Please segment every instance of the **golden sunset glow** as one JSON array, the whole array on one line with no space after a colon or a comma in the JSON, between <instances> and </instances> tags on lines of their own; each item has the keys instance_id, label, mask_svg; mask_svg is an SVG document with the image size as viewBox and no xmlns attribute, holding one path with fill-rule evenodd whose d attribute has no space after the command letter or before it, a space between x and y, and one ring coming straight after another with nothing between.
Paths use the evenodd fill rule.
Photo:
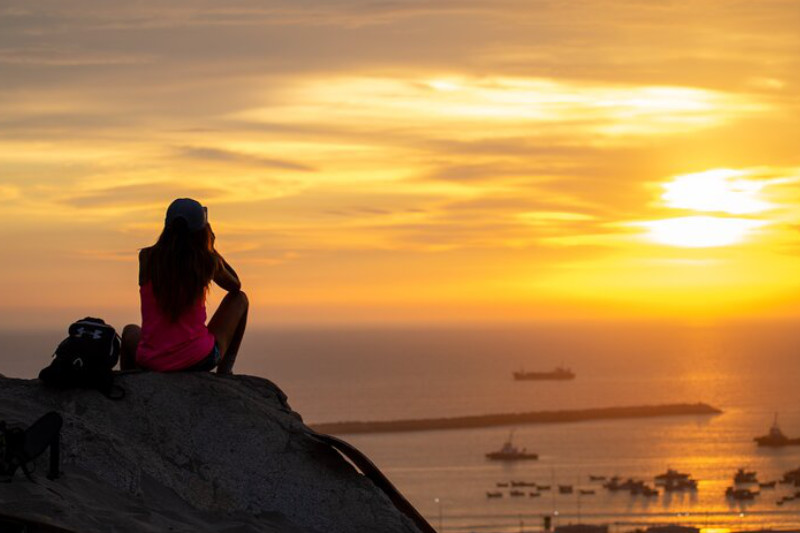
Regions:
<instances>
[{"instance_id":1,"label":"golden sunset glow","mask_svg":"<svg viewBox=\"0 0 800 533\"><path fill-rule=\"evenodd\" d=\"M794 316L800 289L797 279L800 184L796 144L798 64L795 6L789 3L727 5L702 1L668 6L612 1L554 4L546 9L529 2L362 5L333 1L299 5L234 2L224 7L173 5L145 1L121 9L80 2L44 10L16 1L0 10L0 216L5 252L0 313L5 320L23 324L74 318L76 302L121 322L137 318L136 250L156 240L170 199L192 195L207 205L220 248L240 270L254 306L253 322L380 322L632 317Z\"/></svg>"}]
</instances>

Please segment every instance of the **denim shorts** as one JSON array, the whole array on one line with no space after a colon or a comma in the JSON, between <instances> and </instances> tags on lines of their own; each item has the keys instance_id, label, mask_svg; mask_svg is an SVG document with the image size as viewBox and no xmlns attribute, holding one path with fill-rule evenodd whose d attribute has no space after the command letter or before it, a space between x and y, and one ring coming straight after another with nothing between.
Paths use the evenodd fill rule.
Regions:
<instances>
[{"instance_id":1,"label":"denim shorts","mask_svg":"<svg viewBox=\"0 0 800 533\"><path fill-rule=\"evenodd\" d=\"M194 365L184 370L187 371L211 371L217 366L221 359L221 354L219 348L216 343L215 343L213 348L209 354L203 359Z\"/></svg>"}]
</instances>

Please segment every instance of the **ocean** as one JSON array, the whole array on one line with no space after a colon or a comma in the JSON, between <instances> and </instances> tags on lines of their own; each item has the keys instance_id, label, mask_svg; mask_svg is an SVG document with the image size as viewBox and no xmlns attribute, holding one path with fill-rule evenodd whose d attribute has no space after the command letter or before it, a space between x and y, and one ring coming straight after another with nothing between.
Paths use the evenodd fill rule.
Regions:
<instances>
[{"instance_id":1,"label":"ocean","mask_svg":"<svg viewBox=\"0 0 800 533\"><path fill-rule=\"evenodd\" d=\"M783 432L800 438L800 333L792 322L744 322L724 324L608 323L575 322L555 324L516 324L512 326L298 327L252 329L247 333L236 371L270 378L288 394L290 404L308 423L423 418L615 406L705 402L723 410L721 415L619 420L472 429L342 436L368 454L437 530L452 532L512 532L541 530L544 516L551 516L554 525L582 522L610 525L613 532L651 524L684 524L709 529L800 528L800 498L779 505L775 502L800 489L782 484L764 490L751 502L733 502L724 494L738 468L756 471L760 482L780 479L783 472L800 467L800 448L762 449L752 439L767 432L776 413ZM49 332L0 333L0 374L33 378L65 333ZM699 481L697 492L663 494L651 499L606 491L588 475L618 476L649 480L669 467L687 472ZM503 464L485 459L484 453L498 449L513 431L514 444L539 454L539 460ZM548 370L561 365L571 367L578 377L569 382L519 382L512 379L513 370ZM553 486L539 496L513 497L497 483L524 481ZM574 486L573 494L557 494L558 484ZM486 498L489 491L502 491L503 498ZM580 494L579 489L594 490L595 494Z\"/></svg>"}]
</instances>

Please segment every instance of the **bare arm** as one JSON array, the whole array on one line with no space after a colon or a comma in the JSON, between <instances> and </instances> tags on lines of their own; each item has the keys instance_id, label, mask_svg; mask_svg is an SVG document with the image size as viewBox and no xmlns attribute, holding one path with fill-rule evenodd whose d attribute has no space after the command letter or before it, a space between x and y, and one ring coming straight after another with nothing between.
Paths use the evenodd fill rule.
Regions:
<instances>
[{"instance_id":1,"label":"bare arm","mask_svg":"<svg viewBox=\"0 0 800 533\"><path fill-rule=\"evenodd\" d=\"M241 288L241 282L236 272L222 256L216 251L217 266L214 277L214 282L228 292L238 292Z\"/></svg>"},{"instance_id":2,"label":"bare arm","mask_svg":"<svg viewBox=\"0 0 800 533\"><path fill-rule=\"evenodd\" d=\"M241 288L241 282L236 272L230 265L214 247L216 237L209 223L209 229L211 233L211 243L217 264L213 281L222 288L229 292L238 292Z\"/></svg>"}]
</instances>

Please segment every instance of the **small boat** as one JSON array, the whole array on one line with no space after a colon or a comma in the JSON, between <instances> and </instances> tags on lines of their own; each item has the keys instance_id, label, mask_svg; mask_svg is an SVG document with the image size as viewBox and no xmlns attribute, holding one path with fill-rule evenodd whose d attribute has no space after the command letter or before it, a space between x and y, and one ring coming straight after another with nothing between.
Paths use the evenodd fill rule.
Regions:
<instances>
[{"instance_id":1,"label":"small boat","mask_svg":"<svg viewBox=\"0 0 800 533\"><path fill-rule=\"evenodd\" d=\"M730 487L726 488L726 496L733 499L741 501L744 500L753 500L758 493L745 488L745 489Z\"/></svg>"},{"instance_id":2,"label":"small boat","mask_svg":"<svg viewBox=\"0 0 800 533\"><path fill-rule=\"evenodd\" d=\"M526 448L520 449L514 446L512 442L513 430L508 439L500 450L485 454L486 458L493 460L506 461L529 460L538 460L538 454L527 452Z\"/></svg>"},{"instance_id":3,"label":"small boat","mask_svg":"<svg viewBox=\"0 0 800 533\"><path fill-rule=\"evenodd\" d=\"M572 494L573 492L573 486L571 485L559 485L558 487L560 495L561 494Z\"/></svg>"},{"instance_id":4,"label":"small boat","mask_svg":"<svg viewBox=\"0 0 800 533\"><path fill-rule=\"evenodd\" d=\"M525 492L524 491L516 490L511 490L510 492L510 496L515 497L520 497L525 496Z\"/></svg>"},{"instance_id":5,"label":"small boat","mask_svg":"<svg viewBox=\"0 0 800 533\"><path fill-rule=\"evenodd\" d=\"M763 489L771 489L775 488L777 481L772 481L768 482L763 482L759 483L759 487Z\"/></svg>"},{"instance_id":6,"label":"small boat","mask_svg":"<svg viewBox=\"0 0 800 533\"><path fill-rule=\"evenodd\" d=\"M487 492L486 494L487 498L501 498L503 497L503 493L498 491L496 492Z\"/></svg>"},{"instance_id":7,"label":"small boat","mask_svg":"<svg viewBox=\"0 0 800 533\"><path fill-rule=\"evenodd\" d=\"M697 481L691 478L674 481L669 481L664 484L664 488L665 492L679 492L687 490L691 490L692 491L697 489Z\"/></svg>"},{"instance_id":8,"label":"small boat","mask_svg":"<svg viewBox=\"0 0 800 533\"><path fill-rule=\"evenodd\" d=\"M740 467L734 475L734 483L739 484L743 484L758 483L757 477L757 473L754 471L746 471Z\"/></svg>"},{"instance_id":9,"label":"small boat","mask_svg":"<svg viewBox=\"0 0 800 533\"><path fill-rule=\"evenodd\" d=\"M537 486L535 482L515 481L510 481L511 487L535 487Z\"/></svg>"},{"instance_id":10,"label":"small boat","mask_svg":"<svg viewBox=\"0 0 800 533\"><path fill-rule=\"evenodd\" d=\"M513 376L515 380L571 380L575 378L575 374L568 368L560 367L560 366L549 372L526 372L523 370L517 372L513 372Z\"/></svg>"},{"instance_id":11,"label":"small boat","mask_svg":"<svg viewBox=\"0 0 800 533\"><path fill-rule=\"evenodd\" d=\"M541 491L547 491L551 490L551 486L549 485L537 485L538 490Z\"/></svg>"},{"instance_id":12,"label":"small boat","mask_svg":"<svg viewBox=\"0 0 800 533\"><path fill-rule=\"evenodd\" d=\"M666 471L667 472L662 474L656 475L654 479L657 484L664 484L671 481L676 482L683 480L687 480L690 478L690 474L680 472L671 468Z\"/></svg>"},{"instance_id":13,"label":"small boat","mask_svg":"<svg viewBox=\"0 0 800 533\"><path fill-rule=\"evenodd\" d=\"M529 492L529 497L533 498L535 497L539 497L542 495L538 492Z\"/></svg>"},{"instance_id":14,"label":"small boat","mask_svg":"<svg viewBox=\"0 0 800 533\"><path fill-rule=\"evenodd\" d=\"M602 475L589 475L590 482L591 481L604 481L608 478L606 476Z\"/></svg>"},{"instance_id":15,"label":"small boat","mask_svg":"<svg viewBox=\"0 0 800 533\"><path fill-rule=\"evenodd\" d=\"M756 437L754 439L758 446L771 447L793 446L800 445L800 438L789 438L782 432L777 422L777 412L776 414L773 423L767 435Z\"/></svg>"},{"instance_id":16,"label":"small boat","mask_svg":"<svg viewBox=\"0 0 800 533\"><path fill-rule=\"evenodd\" d=\"M646 497L654 497L659 495L659 491L654 488L645 486L641 493L641 494Z\"/></svg>"},{"instance_id":17,"label":"small boat","mask_svg":"<svg viewBox=\"0 0 800 533\"><path fill-rule=\"evenodd\" d=\"M791 470L784 473L779 483L794 484L796 487L800 481L800 468L796 468L798 469Z\"/></svg>"},{"instance_id":18,"label":"small boat","mask_svg":"<svg viewBox=\"0 0 800 533\"><path fill-rule=\"evenodd\" d=\"M498 482L497 484L496 482L496 487L501 488L505 488L509 487L509 483L507 482Z\"/></svg>"}]
</instances>

